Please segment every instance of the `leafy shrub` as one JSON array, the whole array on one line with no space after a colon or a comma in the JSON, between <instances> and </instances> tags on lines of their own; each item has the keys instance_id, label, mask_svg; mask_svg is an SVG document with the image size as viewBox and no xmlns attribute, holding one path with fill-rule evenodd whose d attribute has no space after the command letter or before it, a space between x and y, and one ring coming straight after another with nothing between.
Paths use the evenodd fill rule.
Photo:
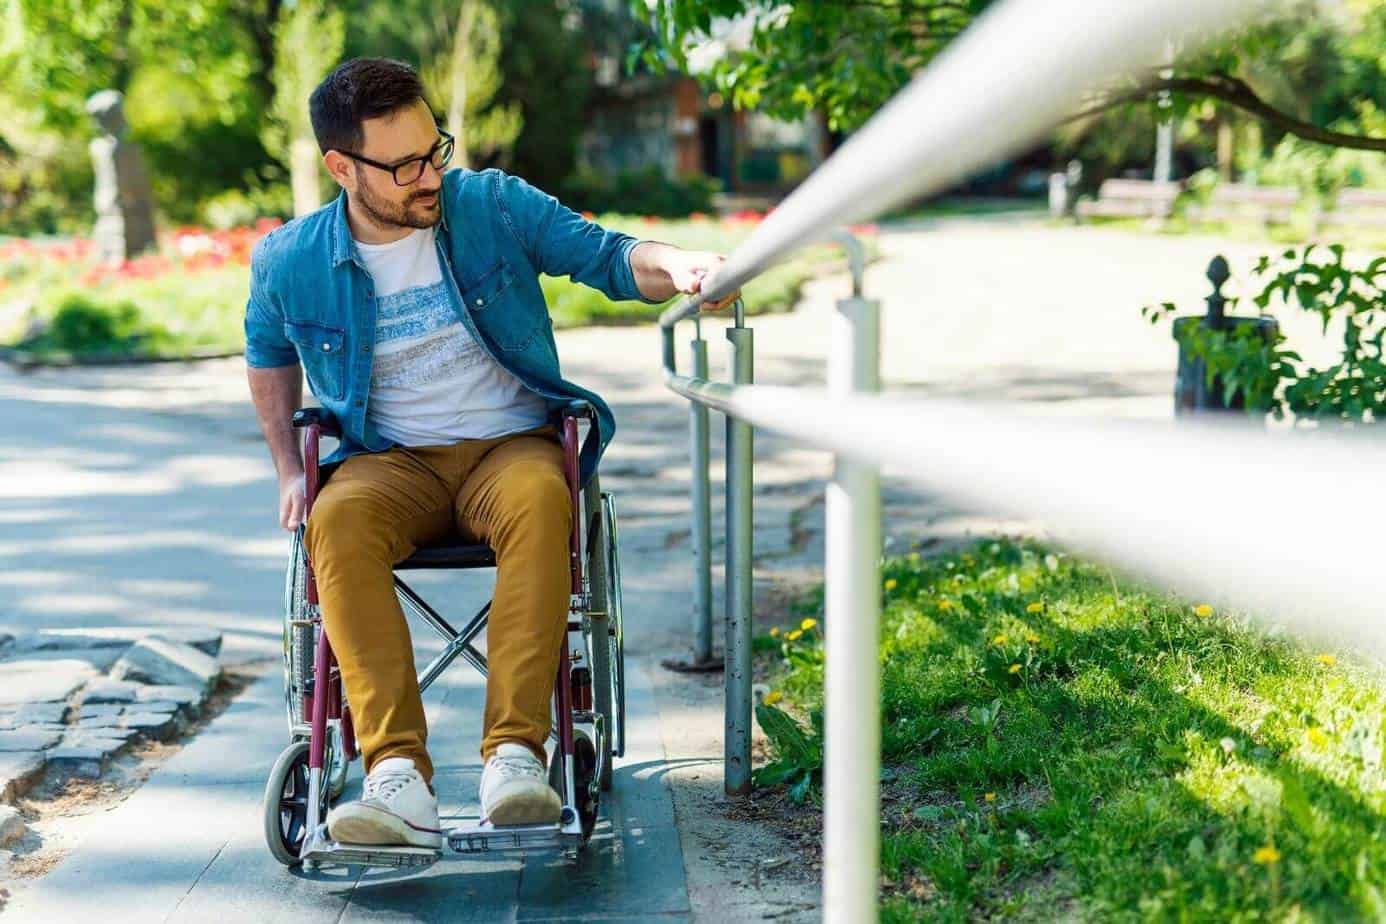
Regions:
<instances>
[{"instance_id":1,"label":"leafy shrub","mask_svg":"<svg viewBox=\"0 0 1386 924\"><path fill-rule=\"evenodd\" d=\"M720 181L700 175L677 178L668 177L655 165L611 173L588 170L579 171L561 183L557 195L565 204L574 209L596 213L612 212L682 219L693 213L712 211L712 195L720 188Z\"/></svg>"},{"instance_id":2,"label":"leafy shrub","mask_svg":"<svg viewBox=\"0 0 1386 924\"><path fill-rule=\"evenodd\" d=\"M1334 320L1343 323L1343 345L1340 361L1322 369L1305 364L1299 354L1287 348L1282 333L1266 341L1254 327L1240 325L1212 331L1201 324L1176 325L1176 337L1187 355L1204 361L1209 386L1221 380L1225 404L1240 396L1248 413L1284 418L1289 413L1300 419L1349 423L1375 422L1386 416L1386 356L1382 356L1386 332L1386 290L1380 282L1386 275L1386 257L1375 258L1361 268L1348 265L1342 245L1310 245L1301 249L1289 248L1277 257L1262 256L1253 271L1265 283L1252 300L1264 312L1274 300L1319 315L1325 332ZM1152 324L1168 319L1176 308L1169 303L1141 309ZM1229 309L1237 300L1228 298Z\"/></svg>"},{"instance_id":3,"label":"leafy shrub","mask_svg":"<svg viewBox=\"0 0 1386 924\"><path fill-rule=\"evenodd\" d=\"M154 352L171 344L173 338L166 328L143 317L138 307L128 300L105 303L86 293L72 293L62 299L44 332L31 345L78 354L112 353L137 349Z\"/></svg>"}]
</instances>

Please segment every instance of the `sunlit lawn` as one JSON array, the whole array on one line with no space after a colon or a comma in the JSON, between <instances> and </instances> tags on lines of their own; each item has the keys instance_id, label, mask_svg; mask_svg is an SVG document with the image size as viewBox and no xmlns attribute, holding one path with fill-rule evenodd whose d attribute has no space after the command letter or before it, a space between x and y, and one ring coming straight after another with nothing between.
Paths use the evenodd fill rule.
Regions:
<instances>
[{"instance_id":1,"label":"sunlit lawn","mask_svg":"<svg viewBox=\"0 0 1386 924\"><path fill-rule=\"evenodd\" d=\"M1358 660L1268 637L1235 615L1133 586L1100 567L1035 545L985 541L958 555L889 558L883 569L883 917L887 920L1005 920L1354 921L1386 918L1386 777L1382 768L1382 675ZM782 656L772 696L801 716L821 706L822 639L816 625L789 641L780 629L757 644ZM803 602L796 617L821 618L821 592Z\"/></svg>"}]
</instances>

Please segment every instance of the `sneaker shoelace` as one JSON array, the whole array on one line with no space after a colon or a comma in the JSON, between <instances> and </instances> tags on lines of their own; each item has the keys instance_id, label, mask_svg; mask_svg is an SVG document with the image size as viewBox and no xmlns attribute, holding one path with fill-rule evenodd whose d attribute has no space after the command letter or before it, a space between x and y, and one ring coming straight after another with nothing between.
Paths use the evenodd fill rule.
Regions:
<instances>
[{"instance_id":1,"label":"sneaker shoelace","mask_svg":"<svg viewBox=\"0 0 1386 924\"><path fill-rule=\"evenodd\" d=\"M415 773L411 771L392 770L369 774L366 779L363 794L365 798L387 801L396 795L414 779Z\"/></svg>"},{"instance_id":2,"label":"sneaker shoelace","mask_svg":"<svg viewBox=\"0 0 1386 924\"><path fill-rule=\"evenodd\" d=\"M521 775L537 779L542 778L542 772L536 765L538 761L517 757L494 755L492 760L497 770L503 779L511 779Z\"/></svg>"}]
</instances>

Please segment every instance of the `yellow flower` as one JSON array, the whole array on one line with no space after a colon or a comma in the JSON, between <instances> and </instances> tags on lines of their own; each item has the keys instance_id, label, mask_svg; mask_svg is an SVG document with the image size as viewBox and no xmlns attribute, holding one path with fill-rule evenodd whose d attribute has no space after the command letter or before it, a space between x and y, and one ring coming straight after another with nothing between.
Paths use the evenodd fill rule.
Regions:
<instances>
[{"instance_id":1,"label":"yellow flower","mask_svg":"<svg viewBox=\"0 0 1386 924\"><path fill-rule=\"evenodd\" d=\"M1319 727L1311 727L1306 732L1306 738L1311 745L1317 747L1324 747L1328 742L1328 737Z\"/></svg>"},{"instance_id":2,"label":"yellow flower","mask_svg":"<svg viewBox=\"0 0 1386 924\"><path fill-rule=\"evenodd\" d=\"M992 640L992 644L997 646L1004 645L1008 639L1005 634L997 634Z\"/></svg>"},{"instance_id":3,"label":"yellow flower","mask_svg":"<svg viewBox=\"0 0 1386 924\"><path fill-rule=\"evenodd\" d=\"M898 583L896 579L893 578L885 580L884 587L886 591L894 590Z\"/></svg>"},{"instance_id":4,"label":"yellow flower","mask_svg":"<svg viewBox=\"0 0 1386 924\"><path fill-rule=\"evenodd\" d=\"M1212 615L1214 611L1212 606L1205 604L1199 604L1193 608L1193 611L1196 616L1203 617L1208 617Z\"/></svg>"},{"instance_id":5,"label":"yellow flower","mask_svg":"<svg viewBox=\"0 0 1386 924\"><path fill-rule=\"evenodd\" d=\"M984 798L986 802L991 803L996 801L996 792L988 792L984 794Z\"/></svg>"},{"instance_id":6,"label":"yellow flower","mask_svg":"<svg viewBox=\"0 0 1386 924\"><path fill-rule=\"evenodd\" d=\"M1008 671L1011 675L1017 674L1021 671L1022 667L1020 663L1014 663L1009 666Z\"/></svg>"},{"instance_id":7,"label":"yellow flower","mask_svg":"<svg viewBox=\"0 0 1386 924\"><path fill-rule=\"evenodd\" d=\"M1268 844L1257 849L1253 855L1253 862L1263 865L1273 865L1279 862L1281 855L1277 848Z\"/></svg>"},{"instance_id":8,"label":"yellow flower","mask_svg":"<svg viewBox=\"0 0 1386 924\"><path fill-rule=\"evenodd\" d=\"M1027 643L1034 644L1040 641L1039 637L1033 633L1027 633L1025 636L1025 640Z\"/></svg>"},{"instance_id":9,"label":"yellow flower","mask_svg":"<svg viewBox=\"0 0 1386 924\"><path fill-rule=\"evenodd\" d=\"M772 705L782 700L782 695L780 691L776 690L771 690L770 692L766 693L763 699L763 703L766 705Z\"/></svg>"},{"instance_id":10,"label":"yellow flower","mask_svg":"<svg viewBox=\"0 0 1386 924\"><path fill-rule=\"evenodd\" d=\"M801 621L800 628L803 631L807 631L816 627L817 623L816 619L810 618L806 618Z\"/></svg>"},{"instance_id":11,"label":"yellow flower","mask_svg":"<svg viewBox=\"0 0 1386 924\"><path fill-rule=\"evenodd\" d=\"M1043 612L1044 608L1044 604L1041 602L1033 602L1026 607L1028 613L1034 614Z\"/></svg>"},{"instance_id":12,"label":"yellow flower","mask_svg":"<svg viewBox=\"0 0 1386 924\"><path fill-rule=\"evenodd\" d=\"M773 637L777 637L780 633L781 629L777 626L769 628L769 635Z\"/></svg>"},{"instance_id":13,"label":"yellow flower","mask_svg":"<svg viewBox=\"0 0 1386 924\"><path fill-rule=\"evenodd\" d=\"M1324 653L1318 655L1316 660L1323 665L1330 667L1336 665L1336 657L1332 654Z\"/></svg>"},{"instance_id":14,"label":"yellow flower","mask_svg":"<svg viewBox=\"0 0 1386 924\"><path fill-rule=\"evenodd\" d=\"M941 599L937 603L938 609L945 611L951 609L954 605L951 600Z\"/></svg>"},{"instance_id":15,"label":"yellow flower","mask_svg":"<svg viewBox=\"0 0 1386 924\"><path fill-rule=\"evenodd\" d=\"M786 633L785 638L790 641L796 641L803 635L802 630L796 629Z\"/></svg>"}]
</instances>

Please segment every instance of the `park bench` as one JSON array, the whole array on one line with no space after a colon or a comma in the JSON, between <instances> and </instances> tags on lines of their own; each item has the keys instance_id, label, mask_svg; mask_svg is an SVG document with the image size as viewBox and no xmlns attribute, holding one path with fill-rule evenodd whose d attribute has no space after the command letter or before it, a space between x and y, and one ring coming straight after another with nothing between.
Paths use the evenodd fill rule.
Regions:
<instances>
[{"instance_id":1,"label":"park bench","mask_svg":"<svg viewBox=\"0 0 1386 924\"><path fill-rule=\"evenodd\" d=\"M1207 205L1191 204L1185 213L1191 221L1252 220L1265 225L1289 223L1301 198L1300 190L1293 187L1266 187L1237 183L1220 183L1214 188Z\"/></svg>"},{"instance_id":2,"label":"park bench","mask_svg":"<svg viewBox=\"0 0 1386 924\"><path fill-rule=\"evenodd\" d=\"M1332 208L1321 215L1323 225L1343 225L1365 227L1386 227L1386 190L1377 190L1353 188L1341 190Z\"/></svg>"},{"instance_id":3,"label":"park bench","mask_svg":"<svg viewBox=\"0 0 1386 924\"><path fill-rule=\"evenodd\" d=\"M1182 184L1176 182L1158 183L1150 180L1134 179L1107 179L1099 187L1097 198L1081 200L1076 204L1076 212L1079 218L1096 217L1165 218L1172 214L1174 203L1182 189Z\"/></svg>"}]
</instances>

